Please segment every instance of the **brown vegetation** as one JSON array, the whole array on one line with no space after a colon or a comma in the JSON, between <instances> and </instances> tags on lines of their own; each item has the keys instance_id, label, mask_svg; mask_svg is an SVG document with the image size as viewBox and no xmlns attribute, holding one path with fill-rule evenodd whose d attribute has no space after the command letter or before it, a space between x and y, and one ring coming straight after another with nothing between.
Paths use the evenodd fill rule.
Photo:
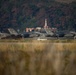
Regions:
<instances>
[{"instance_id":1,"label":"brown vegetation","mask_svg":"<svg viewBox=\"0 0 76 75\"><path fill-rule=\"evenodd\" d=\"M5 42L0 43L0 75L75 75L76 73L76 52L75 54L76 50L76 43L51 43L47 41L33 41L31 42L26 42L28 43L23 42L19 43L20 42L16 43L18 42L13 42L9 43L11 42L5 43L7 42L3 43Z\"/></svg>"}]
</instances>

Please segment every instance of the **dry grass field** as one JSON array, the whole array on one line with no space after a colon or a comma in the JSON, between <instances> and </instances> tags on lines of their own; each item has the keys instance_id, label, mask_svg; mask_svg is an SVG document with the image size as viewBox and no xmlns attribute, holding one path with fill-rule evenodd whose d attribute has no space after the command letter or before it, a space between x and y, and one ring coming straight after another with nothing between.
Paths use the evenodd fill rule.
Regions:
<instances>
[{"instance_id":1,"label":"dry grass field","mask_svg":"<svg viewBox=\"0 0 76 75\"><path fill-rule=\"evenodd\" d=\"M25 41L25 42L21 40L22 41L11 41L11 42L6 40L5 42L1 41L0 44L0 75L76 75L76 45L75 41L69 41L72 43L66 42L67 43L62 43L62 41L55 40L58 42L53 41L55 42L49 41L38 41L34 40L30 41Z\"/></svg>"},{"instance_id":2,"label":"dry grass field","mask_svg":"<svg viewBox=\"0 0 76 75\"><path fill-rule=\"evenodd\" d=\"M0 39L0 42L33 42L34 41L34 42L38 42L39 41L31 38L26 38L26 39ZM50 42L50 43L60 43L61 41L62 43L76 43L76 39L51 39L51 40L47 40L47 42ZM43 41L43 42L46 42L46 41ZM42 41L41 42L42 42Z\"/></svg>"}]
</instances>

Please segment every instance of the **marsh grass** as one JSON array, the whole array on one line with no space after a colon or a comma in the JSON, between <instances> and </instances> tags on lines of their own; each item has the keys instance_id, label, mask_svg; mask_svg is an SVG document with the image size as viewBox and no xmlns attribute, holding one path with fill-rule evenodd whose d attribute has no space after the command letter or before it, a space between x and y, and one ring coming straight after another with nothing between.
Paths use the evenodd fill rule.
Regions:
<instances>
[{"instance_id":1,"label":"marsh grass","mask_svg":"<svg viewBox=\"0 0 76 75\"><path fill-rule=\"evenodd\" d=\"M28 39L27 37L26 39L0 39L0 42L18 42L19 43L19 42L32 42L35 41L38 42L39 41L31 38ZM46 41L51 43L60 43L61 42L61 43L76 43L76 40L75 39L51 39L51 40L45 40L45 41L43 41L43 42L46 42ZM41 42L42 42L42 41Z\"/></svg>"},{"instance_id":2,"label":"marsh grass","mask_svg":"<svg viewBox=\"0 0 76 75\"><path fill-rule=\"evenodd\" d=\"M41 50L39 51L52 48L51 46L54 46L55 49L62 50L76 50L76 43L66 43L58 42L54 43L47 41L38 41L34 40L30 42L0 42L0 50L4 51L9 50L17 50L28 51Z\"/></svg>"},{"instance_id":3,"label":"marsh grass","mask_svg":"<svg viewBox=\"0 0 76 75\"><path fill-rule=\"evenodd\" d=\"M0 42L0 75L76 75L76 44L75 42L69 43L63 43L59 40L56 41L56 43L51 41L41 41L33 40L29 42L23 42L17 41L19 42Z\"/></svg>"}]
</instances>

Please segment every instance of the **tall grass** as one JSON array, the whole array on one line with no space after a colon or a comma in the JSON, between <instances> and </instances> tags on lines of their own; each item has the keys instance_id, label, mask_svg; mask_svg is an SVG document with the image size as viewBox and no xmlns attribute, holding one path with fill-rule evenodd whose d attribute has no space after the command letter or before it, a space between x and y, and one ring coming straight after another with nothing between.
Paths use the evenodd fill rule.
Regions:
<instances>
[{"instance_id":1,"label":"tall grass","mask_svg":"<svg viewBox=\"0 0 76 75\"><path fill-rule=\"evenodd\" d=\"M32 39L25 38L27 39L0 39L0 42L28 42L37 41L37 42L39 41L31 38ZM74 39L52 39L50 40L45 40L45 43L47 41L51 43L61 43L59 42L64 43L76 43L76 40Z\"/></svg>"},{"instance_id":2,"label":"tall grass","mask_svg":"<svg viewBox=\"0 0 76 75\"><path fill-rule=\"evenodd\" d=\"M0 75L76 75L76 43L60 43L62 42L56 43L52 43L48 41L36 41L34 40L30 42L10 42L12 43L8 42L9 43L5 42L1 42L0 45Z\"/></svg>"},{"instance_id":3,"label":"tall grass","mask_svg":"<svg viewBox=\"0 0 76 75\"><path fill-rule=\"evenodd\" d=\"M55 49L62 50L75 50L76 48L76 43L60 43L62 42L58 43L51 43L47 41L34 41L30 42L26 42L28 43L24 42L13 42L9 43L11 42L8 42L4 43L6 42L0 43L0 50L4 51L9 50L18 50L29 51L40 50L44 50L49 48L49 49L53 48L50 46L54 46Z\"/></svg>"}]
</instances>

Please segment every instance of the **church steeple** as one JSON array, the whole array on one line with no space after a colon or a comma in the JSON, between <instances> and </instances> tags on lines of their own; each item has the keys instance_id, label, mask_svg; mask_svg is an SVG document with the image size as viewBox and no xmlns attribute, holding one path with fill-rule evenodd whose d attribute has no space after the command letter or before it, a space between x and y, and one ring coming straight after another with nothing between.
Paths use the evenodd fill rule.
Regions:
<instances>
[{"instance_id":1,"label":"church steeple","mask_svg":"<svg viewBox=\"0 0 76 75\"><path fill-rule=\"evenodd\" d=\"M47 28L47 19L45 19L45 25Z\"/></svg>"},{"instance_id":2,"label":"church steeple","mask_svg":"<svg viewBox=\"0 0 76 75\"><path fill-rule=\"evenodd\" d=\"M47 19L45 19L45 23L44 27L45 29L48 28L47 21Z\"/></svg>"}]
</instances>

